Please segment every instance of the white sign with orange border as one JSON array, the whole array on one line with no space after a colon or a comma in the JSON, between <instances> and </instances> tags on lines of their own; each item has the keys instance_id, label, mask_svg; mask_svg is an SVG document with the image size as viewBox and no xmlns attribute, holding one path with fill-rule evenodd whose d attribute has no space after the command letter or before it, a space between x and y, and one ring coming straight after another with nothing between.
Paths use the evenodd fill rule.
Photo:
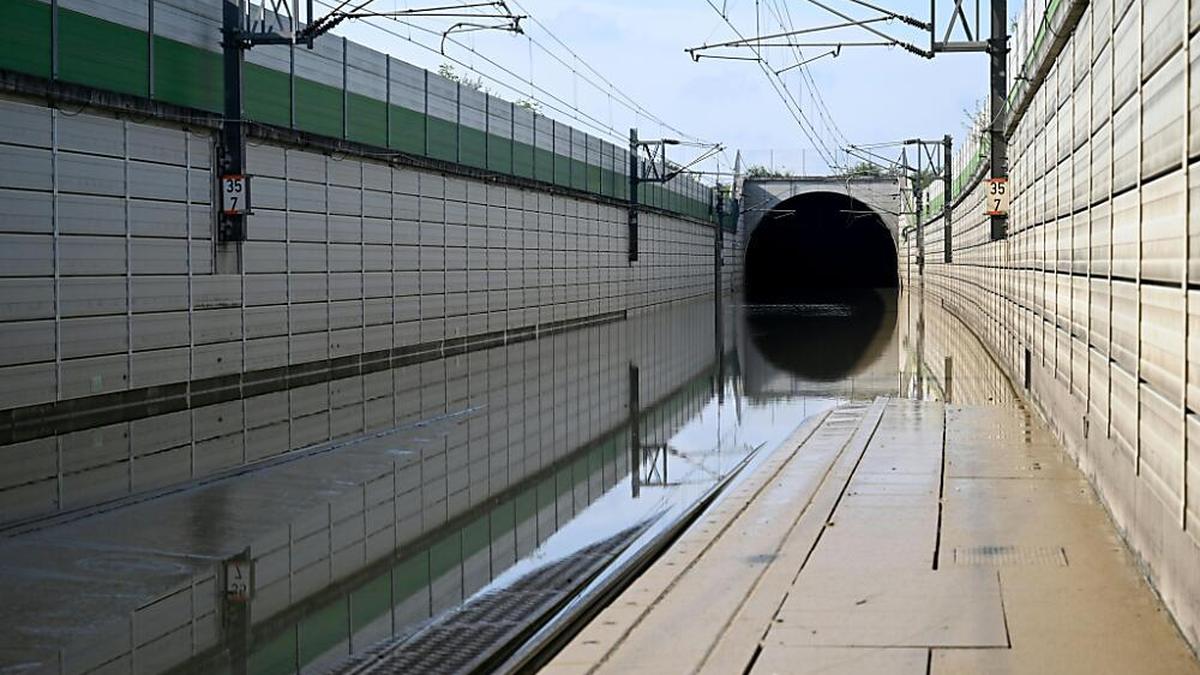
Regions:
<instances>
[{"instance_id":1,"label":"white sign with orange border","mask_svg":"<svg viewBox=\"0 0 1200 675\"><path fill-rule=\"evenodd\" d=\"M1010 192L1008 188L1008 178L993 178L988 181L987 192L985 200L985 214L989 216L1008 216L1010 201Z\"/></svg>"},{"instance_id":2,"label":"white sign with orange border","mask_svg":"<svg viewBox=\"0 0 1200 675\"><path fill-rule=\"evenodd\" d=\"M221 177L222 208L225 215L233 216L246 214L250 212L249 184L249 176L230 174Z\"/></svg>"}]
</instances>

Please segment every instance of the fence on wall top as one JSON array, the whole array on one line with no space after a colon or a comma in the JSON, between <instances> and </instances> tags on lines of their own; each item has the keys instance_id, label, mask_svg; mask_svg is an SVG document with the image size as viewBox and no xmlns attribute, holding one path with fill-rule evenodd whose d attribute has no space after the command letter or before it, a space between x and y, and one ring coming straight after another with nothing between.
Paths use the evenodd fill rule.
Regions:
<instances>
[{"instance_id":1,"label":"fence on wall top","mask_svg":"<svg viewBox=\"0 0 1200 675\"><path fill-rule=\"evenodd\" d=\"M536 180L616 199L627 199L627 150L508 101L432 73L341 37L327 36L311 48L276 45L248 51L244 76L246 118L253 121L371 145L474 168ZM202 0L29 0L7 0L7 21L0 25L0 68L217 113L223 106L220 44L221 3ZM649 186L642 203L696 218L714 220L711 189L691 178L680 177L663 186Z\"/></svg>"}]
</instances>

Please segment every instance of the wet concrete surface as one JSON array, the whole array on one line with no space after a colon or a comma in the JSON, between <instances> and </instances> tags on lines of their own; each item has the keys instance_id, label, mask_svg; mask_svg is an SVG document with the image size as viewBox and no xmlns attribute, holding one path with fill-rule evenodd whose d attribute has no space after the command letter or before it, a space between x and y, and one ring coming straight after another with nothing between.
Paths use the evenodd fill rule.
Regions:
<instances>
[{"instance_id":1,"label":"wet concrete surface","mask_svg":"<svg viewBox=\"0 0 1200 675\"><path fill-rule=\"evenodd\" d=\"M636 318L387 374L412 384L412 400L347 397L346 391L370 390L370 382L334 382L317 400L329 406L293 405L283 424L235 437L248 448L254 432L305 438L311 419L332 429L347 419L368 420L384 409L383 424L291 451L201 482L179 484L56 517L10 525L0 533L0 605L3 609L0 672L162 671L179 666L202 671L297 672L333 663L386 637L405 634L475 594L651 517L667 522L742 463L780 444L802 421L840 402L897 392L899 341L895 294L791 307L749 309L727 299L670 306ZM226 581L242 569L240 555L249 557L250 583L246 630L231 630ZM629 448L629 365L638 365L640 453ZM815 337L825 330L839 331L837 359ZM214 439L191 439L196 448ZM802 342L777 338L787 332Z\"/></svg>"},{"instance_id":2,"label":"wet concrete surface","mask_svg":"<svg viewBox=\"0 0 1200 675\"><path fill-rule=\"evenodd\" d=\"M909 398L879 397L873 403L844 405L808 423L737 489L732 491L571 642L543 672L952 673L1200 673L1200 665L1139 570L1088 484L1050 432L1024 405L979 343L951 315L914 297L900 298L900 323L920 330L902 330L899 390ZM664 651L663 635L680 636Z\"/></svg>"},{"instance_id":3,"label":"wet concrete surface","mask_svg":"<svg viewBox=\"0 0 1200 675\"><path fill-rule=\"evenodd\" d=\"M1187 672L1192 663L1079 474L1032 417L982 346L954 317L914 295L887 291L816 298L798 305L746 306L728 299L669 307L621 322L390 373L412 387L407 398L346 398L347 383L332 383L320 406L273 428L291 439L305 438L308 420L381 419L362 432L306 446L203 483L187 484L0 531L1 672L159 672L178 667L199 671L281 673L318 670L391 637L404 636L481 592L490 592L648 518L666 524L742 464L749 463L716 512L637 583L663 582L685 567L705 604L702 612L676 597L621 638L627 649L640 636L689 635L673 641L667 672L753 668L773 672L926 672L1038 672L1037 663L1056 663L1056 673L1131 664L1146 646L1157 650L1164 672ZM245 631L230 631L225 574L244 551L253 571ZM609 656L560 661L554 667L646 670L649 663L619 650ZM630 448L630 365L637 366L640 452ZM1055 640L1089 652L1085 658L1059 663ZM1128 658L1091 647L1094 641L1131 651ZM869 622L853 618L870 607Z\"/></svg>"}]
</instances>

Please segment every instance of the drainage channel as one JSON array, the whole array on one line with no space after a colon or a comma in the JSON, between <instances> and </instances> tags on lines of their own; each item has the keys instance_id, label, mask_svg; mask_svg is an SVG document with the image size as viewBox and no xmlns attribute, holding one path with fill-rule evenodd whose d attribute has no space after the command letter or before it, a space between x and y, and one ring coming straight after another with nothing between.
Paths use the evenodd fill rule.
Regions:
<instances>
[{"instance_id":1,"label":"drainage channel","mask_svg":"<svg viewBox=\"0 0 1200 675\"><path fill-rule=\"evenodd\" d=\"M545 663L605 606L667 549L740 475L762 455L760 443L720 481L681 512L664 511L604 539L492 589L486 589L458 608L433 620L406 637L386 639L332 666L325 672L338 675L387 675L418 672L457 673L461 674L533 672Z\"/></svg>"},{"instance_id":2,"label":"drainage channel","mask_svg":"<svg viewBox=\"0 0 1200 675\"><path fill-rule=\"evenodd\" d=\"M579 586L593 579L648 526L648 522L635 526L526 575L507 588L483 593L463 606L402 640L386 640L328 671L346 675L384 675L423 672L469 673L490 671L548 617L567 604Z\"/></svg>"}]
</instances>

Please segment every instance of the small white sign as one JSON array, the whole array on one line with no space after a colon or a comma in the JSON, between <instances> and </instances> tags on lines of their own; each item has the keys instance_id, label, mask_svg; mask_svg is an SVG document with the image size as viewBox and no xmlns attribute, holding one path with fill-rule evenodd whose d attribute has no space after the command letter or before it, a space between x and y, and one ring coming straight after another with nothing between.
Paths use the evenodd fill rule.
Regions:
<instances>
[{"instance_id":1,"label":"small white sign","mask_svg":"<svg viewBox=\"0 0 1200 675\"><path fill-rule=\"evenodd\" d=\"M222 206L225 215L242 215L249 212L250 208L249 191L249 177L245 175L226 175L221 177Z\"/></svg>"},{"instance_id":2,"label":"small white sign","mask_svg":"<svg viewBox=\"0 0 1200 675\"><path fill-rule=\"evenodd\" d=\"M989 180L986 198L985 214L989 216L1004 216L1008 215L1010 200L1010 192L1008 188L1008 178L993 178Z\"/></svg>"},{"instance_id":3,"label":"small white sign","mask_svg":"<svg viewBox=\"0 0 1200 675\"><path fill-rule=\"evenodd\" d=\"M242 557L230 559L225 562L225 587L227 599L232 602L244 602L249 599L250 589L250 579L249 562Z\"/></svg>"}]
</instances>

